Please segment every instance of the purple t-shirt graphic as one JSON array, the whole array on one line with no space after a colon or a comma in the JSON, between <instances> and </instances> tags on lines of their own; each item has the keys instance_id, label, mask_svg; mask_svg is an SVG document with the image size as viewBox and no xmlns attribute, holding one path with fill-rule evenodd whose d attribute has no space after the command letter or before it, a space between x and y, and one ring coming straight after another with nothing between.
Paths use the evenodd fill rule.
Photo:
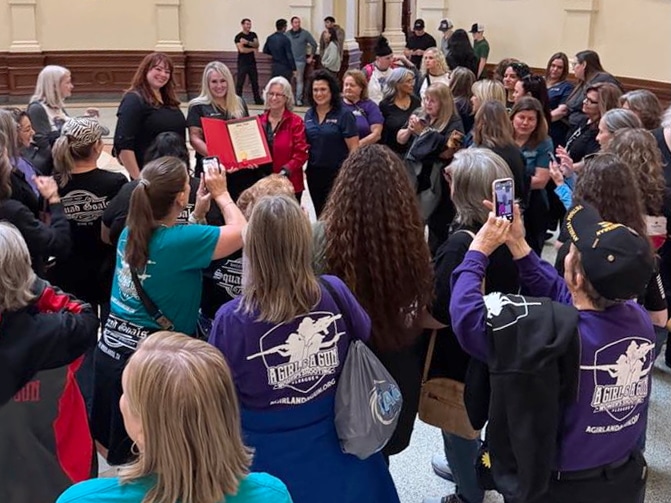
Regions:
<instances>
[{"instance_id":1,"label":"purple t-shirt graphic","mask_svg":"<svg viewBox=\"0 0 671 503\"><path fill-rule=\"evenodd\" d=\"M350 342L354 338L367 341L370 335L370 319L341 280L333 276L323 276L336 291L346 312L342 314L329 293L322 286L322 299L309 313L302 315L287 323L277 324L255 321L259 313L244 313L240 308L240 298L236 299L222 306L217 313L209 342L221 350L229 363L242 405L247 408L258 409L302 405L318 397L333 393L345 359ZM346 316L354 333L347 332Z\"/></svg>"},{"instance_id":2,"label":"purple t-shirt graphic","mask_svg":"<svg viewBox=\"0 0 671 503\"><path fill-rule=\"evenodd\" d=\"M359 101L355 104L349 104L343 101L343 108L352 112L355 118L359 137L359 139L363 139L371 133L371 125L378 124L383 124L384 119L378 106L375 102L369 99Z\"/></svg>"}]
</instances>

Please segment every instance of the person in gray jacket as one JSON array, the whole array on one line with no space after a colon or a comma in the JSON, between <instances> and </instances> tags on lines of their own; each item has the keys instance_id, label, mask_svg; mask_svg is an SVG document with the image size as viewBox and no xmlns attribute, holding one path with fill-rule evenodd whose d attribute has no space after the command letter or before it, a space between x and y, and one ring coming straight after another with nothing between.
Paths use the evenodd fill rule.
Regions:
<instances>
[{"instance_id":1,"label":"person in gray jacket","mask_svg":"<svg viewBox=\"0 0 671 503\"><path fill-rule=\"evenodd\" d=\"M285 33L291 43L292 52L296 67L296 102L297 106L303 106L303 96L305 71L306 65L311 63L317 50L317 44L311 33L301 28L301 19L297 16L291 17L291 29ZM308 46L311 48L309 55L308 53Z\"/></svg>"}]
</instances>

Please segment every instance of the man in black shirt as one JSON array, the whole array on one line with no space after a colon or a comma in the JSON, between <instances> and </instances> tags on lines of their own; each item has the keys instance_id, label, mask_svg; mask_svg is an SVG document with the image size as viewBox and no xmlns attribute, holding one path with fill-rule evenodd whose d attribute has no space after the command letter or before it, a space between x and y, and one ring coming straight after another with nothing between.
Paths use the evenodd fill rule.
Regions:
<instances>
[{"instance_id":1,"label":"man in black shirt","mask_svg":"<svg viewBox=\"0 0 671 503\"><path fill-rule=\"evenodd\" d=\"M423 19L417 19L414 24L413 30L413 34L409 36L404 52L404 55L409 58L414 65L419 69L421 66L422 58L425 50L432 47L438 47L435 38L429 34L425 32L425 23Z\"/></svg>"},{"instance_id":2,"label":"man in black shirt","mask_svg":"<svg viewBox=\"0 0 671 503\"><path fill-rule=\"evenodd\" d=\"M290 83L293 76L296 72L296 66L293 55L291 43L285 34L288 24L286 19L278 19L276 22L276 32L267 38L262 52L272 57L272 77L279 76L285 77Z\"/></svg>"},{"instance_id":3,"label":"man in black shirt","mask_svg":"<svg viewBox=\"0 0 671 503\"><path fill-rule=\"evenodd\" d=\"M250 19L246 18L241 20L242 31L236 35L234 40L238 52L237 65L236 88L236 94L242 96L245 79L249 76L254 97L255 104L262 105L263 101L259 93L258 76L257 68L255 58L255 53L259 46L258 38L256 33L251 31L252 24Z\"/></svg>"}]
</instances>

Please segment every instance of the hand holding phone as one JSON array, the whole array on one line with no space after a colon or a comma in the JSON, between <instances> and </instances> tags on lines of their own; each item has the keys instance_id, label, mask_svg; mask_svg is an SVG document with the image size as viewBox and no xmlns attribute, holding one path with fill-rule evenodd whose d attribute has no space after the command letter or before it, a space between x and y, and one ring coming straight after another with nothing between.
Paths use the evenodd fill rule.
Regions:
<instances>
[{"instance_id":1,"label":"hand holding phone","mask_svg":"<svg viewBox=\"0 0 671 503\"><path fill-rule=\"evenodd\" d=\"M510 221L513 221L515 196L514 186L514 182L512 178L496 179L492 185L492 191L495 216L505 218Z\"/></svg>"}]
</instances>

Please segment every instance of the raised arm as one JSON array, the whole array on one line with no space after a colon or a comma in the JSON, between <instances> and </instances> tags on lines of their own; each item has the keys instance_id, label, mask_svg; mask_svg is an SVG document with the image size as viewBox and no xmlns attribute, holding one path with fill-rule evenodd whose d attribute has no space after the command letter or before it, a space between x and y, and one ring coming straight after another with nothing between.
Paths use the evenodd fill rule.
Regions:
<instances>
[{"instance_id":1,"label":"raised arm","mask_svg":"<svg viewBox=\"0 0 671 503\"><path fill-rule=\"evenodd\" d=\"M219 237L211 260L216 260L225 257L238 250L242 247L242 231L247 222L244 216L238 208L228 192L225 173L221 172L215 167L208 167L204 172L205 184L209 192L223 214L225 225L220 227L220 232Z\"/></svg>"}]
</instances>

